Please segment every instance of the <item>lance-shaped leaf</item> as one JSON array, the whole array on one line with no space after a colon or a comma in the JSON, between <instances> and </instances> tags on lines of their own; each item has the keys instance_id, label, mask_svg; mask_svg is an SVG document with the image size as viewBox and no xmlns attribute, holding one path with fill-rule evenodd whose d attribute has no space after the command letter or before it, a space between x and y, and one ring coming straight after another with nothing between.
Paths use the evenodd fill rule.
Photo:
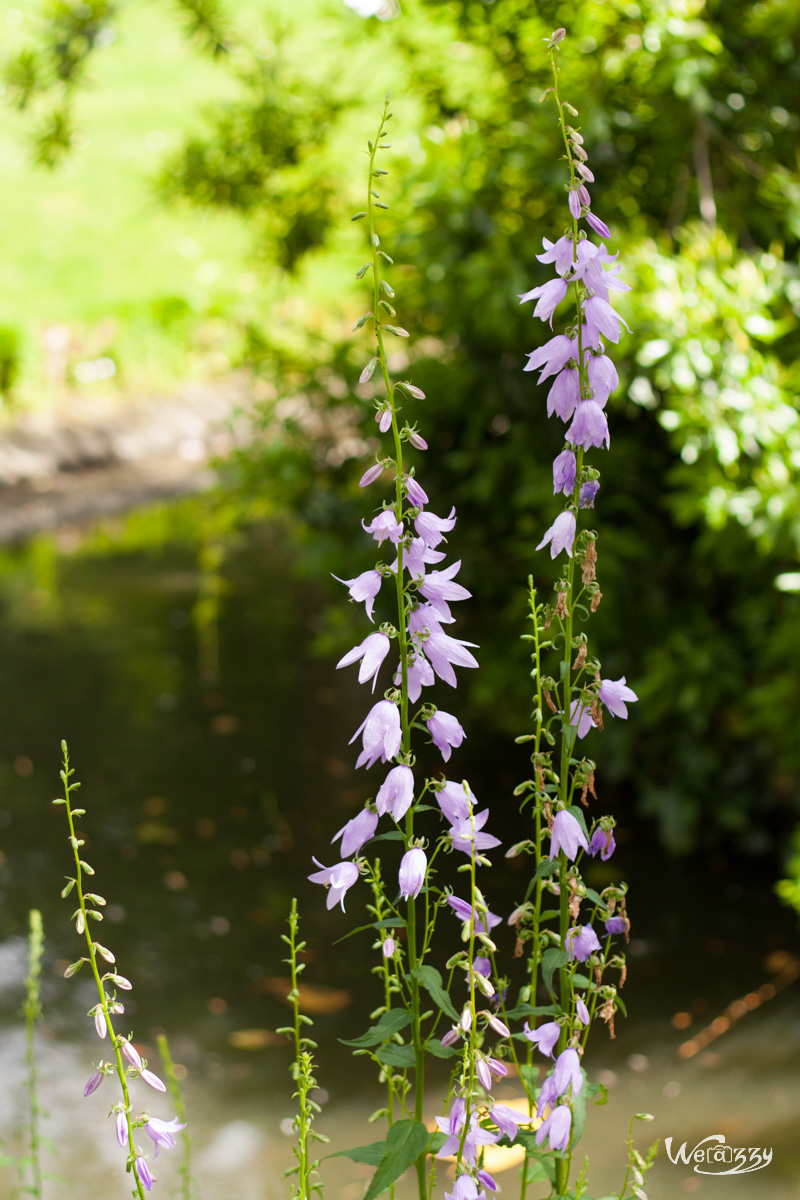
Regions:
<instances>
[{"instance_id":1,"label":"lance-shaped leaf","mask_svg":"<svg viewBox=\"0 0 800 1200\"><path fill-rule=\"evenodd\" d=\"M429 994L441 1011L455 1022L459 1022L459 1015L452 1003L448 994L443 985L442 977L437 969L429 965L424 965L413 969L410 974Z\"/></svg>"},{"instance_id":2,"label":"lance-shaped leaf","mask_svg":"<svg viewBox=\"0 0 800 1200\"><path fill-rule=\"evenodd\" d=\"M392 1185L419 1157L425 1150L430 1139L430 1135L423 1123L411 1120L404 1120L394 1124L388 1132L386 1143L386 1149L363 1200L374 1200L388 1190Z\"/></svg>"},{"instance_id":3,"label":"lance-shaped leaf","mask_svg":"<svg viewBox=\"0 0 800 1200\"><path fill-rule=\"evenodd\" d=\"M388 1040L401 1030L410 1024L412 1019L410 1013L401 1008L396 1008L382 1014L377 1023L359 1037L351 1040L339 1039L343 1044L361 1048L374 1046Z\"/></svg>"}]
</instances>

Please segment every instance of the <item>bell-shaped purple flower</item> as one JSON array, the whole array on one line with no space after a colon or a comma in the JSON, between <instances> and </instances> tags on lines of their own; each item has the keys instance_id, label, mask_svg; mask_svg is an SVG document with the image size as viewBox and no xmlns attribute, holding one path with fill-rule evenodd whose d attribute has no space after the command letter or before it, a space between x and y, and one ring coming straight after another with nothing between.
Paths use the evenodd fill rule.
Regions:
<instances>
[{"instance_id":1,"label":"bell-shaped purple flower","mask_svg":"<svg viewBox=\"0 0 800 1200\"><path fill-rule=\"evenodd\" d=\"M579 849L588 850L587 839L576 818L569 812L561 809L555 816L551 833L550 858L554 858L562 850L570 861L574 861Z\"/></svg>"},{"instance_id":2,"label":"bell-shaped purple flower","mask_svg":"<svg viewBox=\"0 0 800 1200\"><path fill-rule=\"evenodd\" d=\"M583 1077L581 1072L579 1055L575 1049L569 1048L561 1052L556 1062L554 1073L555 1086L559 1095L563 1095L571 1085L573 1098L579 1094L583 1085Z\"/></svg>"},{"instance_id":3,"label":"bell-shaped purple flower","mask_svg":"<svg viewBox=\"0 0 800 1200\"><path fill-rule=\"evenodd\" d=\"M577 368L565 367L558 375L550 389L547 400L547 416L557 415L564 423L571 418L580 400L580 376Z\"/></svg>"},{"instance_id":4,"label":"bell-shaped purple flower","mask_svg":"<svg viewBox=\"0 0 800 1200\"><path fill-rule=\"evenodd\" d=\"M629 923L627 919L623 917L611 916L605 923L605 928L608 933L613 935L618 934L624 934L629 927Z\"/></svg>"},{"instance_id":5,"label":"bell-shaped purple flower","mask_svg":"<svg viewBox=\"0 0 800 1200\"><path fill-rule=\"evenodd\" d=\"M452 748L459 748L466 736L462 727L456 718L443 710L439 710L427 720L427 727L434 743L440 751L445 762L450 760Z\"/></svg>"},{"instance_id":6,"label":"bell-shaped purple flower","mask_svg":"<svg viewBox=\"0 0 800 1200\"><path fill-rule=\"evenodd\" d=\"M591 925L587 925L575 930L568 931L566 939L566 948L570 958L584 963L591 954L600 949L600 944L596 934Z\"/></svg>"},{"instance_id":7,"label":"bell-shaped purple flower","mask_svg":"<svg viewBox=\"0 0 800 1200\"><path fill-rule=\"evenodd\" d=\"M399 712L396 705L389 701L383 700L374 705L367 717L350 740L350 745L363 732L363 749L356 762L356 768L366 764L368 769L379 759L385 762L395 757L400 749L402 734Z\"/></svg>"},{"instance_id":8,"label":"bell-shaped purple flower","mask_svg":"<svg viewBox=\"0 0 800 1200\"><path fill-rule=\"evenodd\" d=\"M155 1152L154 1157L158 1156L159 1148L172 1149L176 1145L174 1134L186 1128L186 1123L180 1123L176 1117L169 1122L155 1117L150 1117L145 1126L145 1131L155 1144Z\"/></svg>"},{"instance_id":9,"label":"bell-shaped purple flower","mask_svg":"<svg viewBox=\"0 0 800 1200\"><path fill-rule=\"evenodd\" d=\"M387 775L376 796L376 806L378 814L382 815L389 813L396 822L400 821L405 815L413 800L414 794L414 777L411 768L406 765L399 765L392 768Z\"/></svg>"},{"instance_id":10,"label":"bell-shaped purple flower","mask_svg":"<svg viewBox=\"0 0 800 1200\"><path fill-rule=\"evenodd\" d=\"M387 508L377 515L368 526L362 519L362 526L366 532L371 534L380 546L387 537L395 546L404 535L405 530L402 522L398 521L394 512L391 508Z\"/></svg>"},{"instance_id":11,"label":"bell-shaped purple flower","mask_svg":"<svg viewBox=\"0 0 800 1200\"><path fill-rule=\"evenodd\" d=\"M414 522L416 531L427 547L434 548L444 539L444 535L452 530L456 523L455 507L451 507L451 512L447 518L442 518L430 512L422 512L416 517Z\"/></svg>"},{"instance_id":12,"label":"bell-shaped purple flower","mask_svg":"<svg viewBox=\"0 0 800 1200\"><path fill-rule=\"evenodd\" d=\"M382 583L382 575L376 570L371 570L363 573L353 579L345 580L332 576L347 586L352 600L359 602L365 602L366 615L373 622L373 612L374 602Z\"/></svg>"},{"instance_id":13,"label":"bell-shaped purple flower","mask_svg":"<svg viewBox=\"0 0 800 1200\"><path fill-rule=\"evenodd\" d=\"M371 839L374 834L378 824L378 815L365 808L360 813L345 824L334 836L330 841L334 842L342 836L340 852L344 860L358 853L363 845Z\"/></svg>"},{"instance_id":14,"label":"bell-shaped purple flower","mask_svg":"<svg viewBox=\"0 0 800 1200\"><path fill-rule=\"evenodd\" d=\"M572 1118L570 1108L565 1105L557 1105L543 1123L537 1129L535 1137L536 1144L540 1147L547 1138L551 1149L565 1151L569 1143Z\"/></svg>"},{"instance_id":15,"label":"bell-shaped purple flower","mask_svg":"<svg viewBox=\"0 0 800 1200\"><path fill-rule=\"evenodd\" d=\"M592 400L581 401L577 407L572 423L566 434L566 440L575 445L581 446L586 450L592 447L599 447L605 444L608 449L610 442L610 436L608 422L604 412L596 402Z\"/></svg>"},{"instance_id":16,"label":"bell-shaped purple flower","mask_svg":"<svg viewBox=\"0 0 800 1200\"><path fill-rule=\"evenodd\" d=\"M592 728L597 726L591 714L589 707L577 699L571 701L570 712L570 724L577 727L577 736L581 738L585 737Z\"/></svg>"},{"instance_id":17,"label":"bell-shaped purple flower","mask_svg":"<svg viewBox=\"0 0 800 1200\"><path fill-rule=\"evenodd\" d=\"M488 818L489 812L488 808L467 818L450 828L453 848L471 856L474 849L479 852L493 848L501 844L499 839L491 835L481 832Z\"/></svg>"},{"instance_id":18,"label":"bell-shaped purple flower","mask_svg":"<svg viewBox=\"0 0 800 1200\"><path fill-rule=\"evenodd\" d=\"M512 1140L516 1135L518 1126L527 1120L522 1115L506 1105L497 1104L492 1106L489 1115L490 1120L494 1122L500 1131Z\"/></svg>"},{"instance_id":19,"label":"bell-shaped purple flower","mask_svg":"<svg viewBox=\"0 0 800 1200\"><path fill-rule=\"evenodd\" d=\"M557 278L533 289L519 297L521 304L536 298L537 302L532 316L539 318L543 321L549 321L552 328L552 316L558 306L566 295L568 285L565 280Z\"/></svg>"},{"instance_id":20,"label":"bell-shaped purple flower","mask_svg":"<svg viewBox=\"0 0 800 1200\"><path fill-rule=\"evenodd\" d=\"M445 1200L485 1200L485 1194L479 1191L476 1181L468 1173L462 1173L456 1180L452 1193L445 1193Z\"/></svg>"},{"instance_id":21,"label":"bell-shaped purple flower","mask_svg":"<svg viewBox=\"0 0 800 1200\"><path fill-rule=\"evenodd\" d=\"M618 680L602 680L599 692L599 696L602 702L612 715L627 719L628 714L626 702L636 702L638 698L631 688L626 686L626 679L624 675Z\"/></svg>"},{"instance_id":22,"label":"bell-shaped purple flower","mask_svg":"<svg viewBox=\"0 0 800 1200\"><path fill-rule=\"evenodd\" d=\"M425 654L439 678L455 687L457 682L453 666L468 668L477 668L479 664L467 648L476 644L449 637L441 628L433 629L425 645Z\"/></svg>"},{"instance_id":23,"label":"bell-shaped purple flower","mask_svg":"<svg viewBox=\"0 0 800 1200\"><path fill-rule=\"evenodd\" d=\"M485 1169L482 1169L477 1172L477 1180L486 1188L494 1192L498 1191L498 1186L495 1180Z\"/></svg>"},{"instance_id":24,"label":"bell-shaped purple flower","mask_svg":"<svg viewBox=\"0 0 800 1200\"><path fill-rule=\"evenodd\" d=\"M483 956L476 956L472 964L472 968L475 973L480 975L487 979L491 978L492 969L490 960Z\"/></svg>"},{"instance_id":25,"label":"bell-shaped purple flower","mask_svg":"<svg viewBox=\"0 0 800 1200\"><path fill-rule=\"evenodd\" d=\"M595 480L590 480L582 484L579 495L579 508L594 508L594 502L600 487L599 482Z\"/></svg>"},{"instance_id":26,"label":"bell-shaped purple flower","mask_svg":"<svg viewBox=\"0 0 800 1200\"><path fill-rule=\"evenodd\" d=\"M440 562L446 557L445 553L437 551L428 546L421 537L413 538L410 545L405 547L403 554L403 565L413 579L424 577L426 573L425 566ZM393 571L397 571L397 561L392 566Z\"/></svg>"},{"instance_id":27,"label":"bell-shaped purple flower","mask_svg":"<svg viewBox=\"0 0 800 1200\"><path fill-rule=\"evenodd\" d=\"M414 660L408 668L407 675L408 694L411 703L416 703L420 697L422 688L433 685L436 678L432 667L421 651L417 649L414 656ZM399 666L394 682L399 686L402 679L401 667Z\"/></svg>"},{"instance_id":28,"label":"bell-shaped purple flower","mask_svg":"<svg viewBox=\"0 0 800 1200\"><path fill-rule=\"evenodd\" d=\"M427 574L419 587L419 591L440 615L448 622L451 617L449 603L470 598L471 594L468 590L453 580L462 565L460 559L442 571L433 571Z\"/></svg>"},{"instance_id":29,"label":"bell-shaped purple flower","mask_svg":"<svg viewBox=\"0 0 800 1200\"><path fill-rule=\"evenodd\" d=\"M558 274L563 276L569 271L573 262L573 250L574 244L571 237L563 236L554 243L550 242L547 238L543 238L544 253L536 255L537 260L544 264L553 263Z\"/></svg>"},{"instance_id":30,"label":"bell-shaped purple flower","mask_svg":"<svg viewBox=\"0 0 800 1200\"><path fill-rule=\"evenodd\" d=\"M399 872L399 886L402 897L407 900L411 898L415 899L419 893L423 885L427 868L427 858L423 850L418 847L414 847L405 853L401 861Z\"/></svg>"},{"instance_id":31,"label":"bell-shaped purple flower","mask_svg":"<svg viewBox=\"0 0 800 1200\"><path fill-rule=\"evenodd\" d=\"M476 803L476 799L467 782L457 783L453 781L447 781L443 787L435 792L435 798L442 812L450 824L454 825L466 819L469 815L470 807L474 810Z\"/></svg>"},{"instance_id":32,"label":"bell-shaped purple flower","mask_svg":"<svg viewBox=\"0 0 800 1200\"><path fill-rule=\"evenodd\" d=\"M568 201L570 213L576 220L581 216L581 199L577 188L572 188L569 192Z\"/></svg>"},{"instance_id":33,"label":"bell-shaped purple flower","mask_svg":"<svg viewBox=\"0 0 800 1200\"><path fill-rule=\"evenodd\" d=\"M620 340L620 322L630 331L628 325L616 312L607 301L598 296L591 296L584 302L584 316L591 344L598 347L601 334L616 344Z\"/></svg>"},{"instance_id":34,"label":"bell-shaped purple flower","mask_svg":"<svg viewBox=\"0 0 800 1200\"><path fill-rule=\"evenodd\" d=\"M592 390L594 400L600 407L604 407L609 397L618 385L619 381L618 373L611 359L607 356L590 354L587 363L587 373L589 385Z\"/></svg>"},{"instance_id":35,"label":"bell-shaped purple flower","mask_svg":"<svg viewBox=\"0 0 800 1200\"><path fill-rule=\"evenodd\" d=\"M542 1054L552 1057L553 1050L559 1039L561 1031L560 1025L555 1020L544 1024L535 1029L531 1030L528 1022L525 1022L524 1029L525 1037L531 1042L536 1045Z\"/></svg>"},{"instance_id":36,"label":"bell-shaped purple flower","mask_svg":"<svg viewBox=\"0 0 800 1200\"><path fill-rule=\"evenodd\" d=\"M564 450L556 458L553 463L553 488L554 494L561 493L567 495L571 495L574 489L576 477L576 458L574 452L570 450Z\"/></svg>"},{"instance_id":37,"label":"bell-shaped purple flower","mask_svg":"<svg viewBox=\"0 0 800 1200\"><path fill-rule=\"evenodd\" d=\"M590 846L590 854L594 857L599 851L602 861L607 861L613 853L616 847L613 831L598 827L592 835Z\"/></svg>"},{"instance_id":38,"label":"bell-shaped purple flower","mask_svg":"<svg viewBox=\"0 0 800 1200\"><path fill-rule=\"evenodd\" d=\"M467 922L473 920L473 909L466 901L454 896L449 896L446 901L463 922ZM485 924L481 918L475 917L475 933L487 933L502 922L502 918L487 911Z\"/></svg>"},{"instance_id":39,"label":"bell-shaped purple flower","mask_svg":"<svg viewBox=\"0 0 800 1200\"><path fill-rule=\"evenodd\" d=\"M550 543L551 558L554 559L562 550L566 550L568 556L572 558L572 550L576 529L576 521L575 514L569 510L560 513L536 548L537 550Z\"/></svg>"},{"instance_id":40,"label":"bell-shaped purple flower","mask_svg":"<svg viewBox=\"0 0 800 1200\"><path fill-rule=\"evenodd\" d=\"M390 640L385 634L377 632L367 636L362 643L348 652L337 664L337 669L350 665L361 660L358 677L359 684L372 679L374 692L378 672L390 648Z\"/></svg>"},{"instance_id":41,"label":"bell-shaped purple flower","mask_svg":"<svg viewBox=\"0 0 800 1200\"><path fill-rule=\"evenodd\" d=\"M315 858L311 859L321 870L307 877L310 881L327 886L329 889L326 901L328 911L339 902L344 913L344 898L347 891L357 880L359 874L358 867L352 862L341 862L330 868L326 868Z\"/></svg>"},{"instance_id":42,"label":"bell-shaped purple flower","mask_svg":"<svg viewBox=\"0 0 800 1200\"><path fill-rule=\"evenodd\" d=\"M539 383L556 374L564 368L570 360L578 357L577 339L570 339L566 335L561 334L553 337L546 343L528 355L528 362L523 369L527 372L543 368L539 377Z\"/></svg>"},{"instance_id":43,"label":"bell-shaped purple flower","mask_svg":"<svg viewBox=\"0 0 800 1200\"><path fill-rule=\"evenodd\" d=\"M578 998L576 1002L576 1012L579 1019L584 1026L588 1025L590 1021L590 1015L587 1007L583 999Z\"/></svg>"}]
</instances>

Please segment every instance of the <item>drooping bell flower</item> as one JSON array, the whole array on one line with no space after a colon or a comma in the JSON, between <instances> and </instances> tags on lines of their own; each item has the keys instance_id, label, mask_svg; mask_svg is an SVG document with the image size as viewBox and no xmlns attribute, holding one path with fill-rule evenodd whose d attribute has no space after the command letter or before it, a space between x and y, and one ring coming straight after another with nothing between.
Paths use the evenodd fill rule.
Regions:
<instances>
[{"instance_id":1,"label":"drooping bell flower","mask_svg":"<svg viewBox=\"0 0 800 1200\"><path fill-rule=\"evenodd\" d=\"M602 861L607 861L615 851L616 847L615 839L612 830L608 830L598 827L592 835L589 851L592 857L596 856L599 851Z\"/></svg>"},{"instance_id":2,"label":"drooping bell flower","mask_svg":"<svg viewBox=\"0 0 800 1200\"><path fill-rule=\"evenodd\" d=\"M547 400L547 413L548 417L555 414L564 422L568 422L573 415L580 401L580 377L577 368L571 368L567 367L561 371L550 388Z\"/></svg>"},{"instance_id":3,"label":"drooping bell flower","mask_svg":"<svg viewBox=\"0 0 800 1200\"><path fill-rule=\"evenodd\" d=\"M401 894L404 899L416 898L424 884L427 867L427 858L423 850L419 847L414 847L405 853L401 861L399 872L399 885Z\"/></svg>"},{"instance_id":4,"label":"drooping bell flower","mask_svg":"<svg viewBox=\"0 0 800 1200\"><path fill-rule=\"evenodd\" d=\"M564 368L571 359L578 359L577 339L570 339L566 335L560 334L553 337L546 343L528 355L528 362L523 369L527 372L542 368L538 382L542 383L545 379L556 374Z\"/></svg>"},{"instance_id":5,"label":"drooping bell flower","mask_svg":"<svg viewBox=\"0 0 800 1200\"><path fill-rule=\"evenodd\" d=\"M535 1139L537 1146L541 1146L547 1138L551 1149L565 1151L569 1143L572 1118L570 1108L565 1105L557 1105L536 1131Z\"/></svg>"},{"instance_id":6,"label":"drooping bell flower","mask_svg":"<svg viewBox=\"0 0 800 1200\"><path fill-rule=\"evenodd\" d=\"M533 312L533 316L549 322L552 329L552 317L556 309L566 295L568 284L564 279L554 279L519 296L520 304L536 298L537 302Z\"/></svg>"},{"instance_id":7,"label":"drooping bell flower","mask_svg":"<svg viewBox=\"0 0 800 1200\"><path fill-rule=\"evenodd\" d=\"M357 881L359 874L358 867L352 862L341 862L330 868L326 868L315 858L311 860L321 869L308 877L309 881L327 886L329 889L326 901L328 911L339 902L344 913L344 898L348 889Z\"/></svg>"},{"instance_id":8,"label":"drooping bell flower","mask_svg":"<svg viewBox=\"0 0 800 1200\"><path fill-rule=\"evenodd\" d=\"M559 1055L555 1065L554 1074L555 1085L559 1095L563 1095L571 1085L573 1098L579 1094L583 1085L583 1077L581 1072L579 1055L574 1048L567 1048Z\"/></svg>"},{"instance_id":9,"label":"drooping bell flower","mask_svg":"<svg viewBox=\"0 0 800 1200\"><path fill-rule=\"evenodd\" d=\"M176 1145L174 1134L186 1128L186 1123L180 1123L176 1117L169 1121L165 1121L156 1117L150 1117L144 1127L147 1134L153 1141L155 1145L155 1152L154 1157L158 1157L159 1148L170 1149Z\"/></svg>"},{"instance_id":10,"label":"drooping bell flower","mask_svg":"<svg viewBox=\"0 0 800 1200\"><path fill-rule=\"evenodd\" d=\"M399 522L393 510L389 508L384 510L373 519L368 526L362 519L362 526L366 532L371 534L380 546L387 537L395 546L404 535L405 530L402 522Z\"/></svg>"},{"instance_id":11,"label":"drooping bell flower","mask_svg":"<svg viewBox=\"0 0 800 1200\"><path fill-rule=\"evenodd\" d=\"M524 1027L525 1037L537 1047L543 1055L552 1057L553 1050L559 1039L561 1031L560 1025L554 1021L548 1022L532 1030L526 1020Z\"/></svg>"},{"instance_id":12,"label":"drooping bell flower","mask_svg":"<svg viewBox=\"0 0 800 1200\"><path fill-rule=\"evenodd\" d=\"M399 751L402 739L402 732L399 712L396 705L390 701L382 700L373 707L365 720L350 740L350 744L363 733L363 749L356 762L356 768L366 765L368 769L379 759L385 762L395 757Z\"/></svg>"},{"instance_id":13,"label":"drooping bell flower","mask_svg":"<svg viewBox=\"0 0 800 1200\"><path fill-rule=\"evenodd\" d=\"M342 657L337 664L337 669L350 665L361 660L358 677L359 684L372 679L372 689L374 693L378 673L383 662L390 649L390 640L385 634L377 632L367 636L361 644L355 647Z\"/></svg>"},{"instance_id":14,"label":"drooping bell flower","mask_svg":"<svg viewBox=\"0 0 800 1200\"><path fill-rule=\"evenodd\" d=\"M570 958L584 963L591 954L600 949L600 944L596 934L590 924L578 929L568 931L566 939L566 947Z\"/></svg>"},{"instance_id":15,"label":"drooping bell flower","mask_svg":"<svg viewBox=\"0 0 800 1200\"><path fill-rule=\"evenodd\" d=\"M442 571L434 571L427 573L419 587L419 592L426 598L436 611L448 621L452 618L448 603L470 598L471 594L467 589L453 580L461 567L461 561L458 560Z\"/></svg>"},{"instance_id":16,"label":"drooping bell flower","mask_svg":"<svg viewBox=\"0 0 800 1200\"><path fill-rule=\"evenodd\" d=\"M147 1191L151 1191L156 1178L150 1172L148 1165L147 1160L140 1156L137 1156L134 1161L134 1169L137 1177Z\"/></svg>"},{"instance_id":17,"label":"drooping bell flower","mask_svg":"<svg viewBox=\"0 0 800 1200\"><path fill-rule=\"evenodd\" d=\"M443 710L439 710L427 720L427 727L434 743L440 751L445 762L449 761L453 748L459 748L466 736L465 732L456 718Z\"/></svg>"},{"instance_id":18,"label":"drooping bell flower","mask_svg":"<svg viewBox=\"0 0 800 1200\"><path fill-rule=\"evenodd\" d=\"M442 518L430 512L421 512L415 519L415 530L429 548L435 548L444 538L444 534L452 531L456 523L455 507L451 507L451 514L446 518Z\"/></svg>"},{"instance_id":19,"label":"drooping bell flower","mask_svg":"<svg viewBox=\"0 0 800 1200\"><path fill-rule=\"evenodd\" d=\"M571 495L575 487L576 475L576 458L574 452L570 450L564 450L556 458L553 463L553 488L554 494L561 493L565 495Z\"/></svg>"},{"instance_id":20,"label":"drooping bell flower","mask_svg":"<svg viewBox=\"0 0 800 1200\"><path fill-rule=\"evenodd\" d=\"M594 400L584 400L577 406L573 420L565 436L567 441L586 450L592 447L601 447L604 443L608 449L610 445L610 434L607 419L603 410Z\"/></svg>"},{"instance_id":21,"label":"drooping bell flower","mask_svg":"<svg viewBox=\"0 0 800 1200\"><path fill-rule=\"evenodd\" d=\"M588 850L587 839L579 823L571 813L565 810L560 810L555 816L551 833L550 853L549 857L553 860L562 850L570 861L574 861L579 849Z\"/></svg>"},{"instance_id":22,"label":"drooping bell flower","mask_svg":"<svg viewBox=\"0 0 800 1200\"><path fill-rule=\"evenodd\" d=\"M572 558L572 551L576 529L576 521L575 514L569 510L560 513L536 548L538 550L550 543L551 558L554 559L562 550L566 550L568 556Z\"/></svg>"},{"instance_id":23,"label":"drooping bell flower","mask_svg":"<svg viewBox=\"0 0 800 1200\"><path fill-rule=\"evenodd\" d=\"M373 614L374 602L382 583L382 575L376 570L369 570L352 579L346 580L333 576L338 581L348 587L351 599L358 602L365 602L366 614L370 620L374 621Z\"/></svg>"},{"instance_id":24,"label":"drooping bell flower","mask_svg":"<svg viewBox=\"0 0 800 1200\"><path fill-rule=\"evenodd\" d=\"M631 688L626 686L626 679L624 675L618 681L602 680L599 692L601 701L612 715L627 718L628 714L626 702L636 702L638 698Z\"/></svg>"},{"instance_id":25,"label":"drooping bell flower","mask_svg":"<svg viewBox=\"0 0 800 1200\"><path fill-rule=\"evenodd\" d=\"M399 765L392 768L387 775L376 796L376 806L379 816L389 813L396 822L400 821L405 815L413 800L414 794L414 777L411 768L406 765Z\"/></svg>"},{"instance_id":26,"label":"drooping bell flower","mask_svg":"<svg viewBox=\"0 0 800 1200\"><path fill-rule=\"evenodd\" d=\"M334 836L330 841L334 842L342 836L340 852L343 859L349 858L359 852L363 845L373 837L378 824L378 815L365 808L360 813L345 824Z\"/></svg>"}]
</instances>

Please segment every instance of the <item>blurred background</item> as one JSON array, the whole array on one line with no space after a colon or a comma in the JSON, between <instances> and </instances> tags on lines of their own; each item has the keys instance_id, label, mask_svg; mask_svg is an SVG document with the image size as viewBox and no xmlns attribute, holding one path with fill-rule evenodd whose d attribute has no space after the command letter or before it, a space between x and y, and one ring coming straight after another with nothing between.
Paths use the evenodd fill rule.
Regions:
<instances>
[{"instance_id":1,"label":"blurred background","mask_svg":"<svg viewBox=\"0 0 800 1200\"><path fill-rule=\"evenodd\" d=\"M782 1200L796 1194L799 1078L797 910L800 905L800 511L798 414L800 9L788 0L659 3L394 0L127 0L0 0L3 53L0 260L0 1059L6 1072L0 1119L6 1154L19 1153L22 985L28 908L42 908L47 938L42 1055L54 1171L115 1195L123 1184L102 1091L74 1109L98 1046L88 1033L86 981L61 978L76 950L59 891L69 852L54 797L63 736L84 786L89 854L109 903L107 940L137 987L128 1011L141 1043L167 1030L187 1085L202 1196L283 1196L290 1098L280 935L292 895L300 898L310 950L305 1005L317 1022L324 1124L338 1148L371 1140L360 1121L376 1104L373 1071L336 1044L364 1029L375 953L368 938L329 948L350 927L305 880L312 854L328 862L328 839L372 792L346 743L364 715L366 695L332 668L365 627L329 573L349 579L373 563L357 480L376 447L372 384L355 384L372 345L350 327L363 309L363 227L348 220L363 205L365 149L390 89L394 114L382 230L402 324L412 335L392 359L428 396L415 413L432 449L415 464L436 511L460 512L449 546L472 593L458 635L480 644L481 670L461 681L455 709L470 735L458 759L506 843L521 837L512 789L528 772L519 746L530 708L523 633L528 573L546 595L556 575L534 548L553 515L549 465L561 442L545 418L545 394L521 368L547 332L516 297L549 276L534 256L564 226L564 171L553 107L538 100L549 83L542 39L563 24L562 95L576 106L596 180L592 195L632 289L618 305L634 333L623 336L598 508L600 605L592 631L607 677L626 675L641 701L597 738L599 804L619 820L613 876L631 883L630 1014L611 1042L598 1030L588 1066L610 1089L587 1132L598 1196L620 1184L628 1112L650 1109L657 1117L645 1135L774 1147L769 1169L722 1184L658 1158L651 1196L700 1191ZM486 882L494 910L508 913L525 890L512 860ZM334 1159L328 1174L339 1200L359 1200L365 1168ZM352 893L347 915L358 923L365 899Z\"/></svg>"}]
</instances>

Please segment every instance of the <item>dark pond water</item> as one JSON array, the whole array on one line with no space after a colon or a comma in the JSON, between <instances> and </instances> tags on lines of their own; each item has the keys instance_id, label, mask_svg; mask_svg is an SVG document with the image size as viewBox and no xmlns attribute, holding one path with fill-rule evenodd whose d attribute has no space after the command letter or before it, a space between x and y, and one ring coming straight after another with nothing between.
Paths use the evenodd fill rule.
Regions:
<instances>
[{"instance_id":1,"label":"dark pond water","mask_svg":"<svg viewBox=\"0 0 800 1200\"><path fill-rule=\"evenodd\" d=\"M364 1060L351 1060L336 1038L357 1036L375 1004L371 937L333 944L362 915L365 894L350 893L348 918L325 911L323 891L306 882L312 854L331 863L330 837L370 794L371 777L354 771L355 752L346 743L364 716L368 695L336 671L336 623L323 615L339 592L309 575L307 554L275 525L235 535L217 574L213 547L195 537L192 504L139 514L104 531L85 530L6 552L0 562L0 1057L8 1084L0 1108L0 1135L12 1146L18 1118L21 1046L18 1021L27 911L41 909L47 934L41 1059L53 1139L61 1146L54 1170L93 1179L111 1195L124 1194L104 1103L79 1098L98 1048L85 1013L93 1001L87 979L62 980L63 967L80 953L59 890L70 863L62 812L56 808L60 739L66 737L82 788L87 857L97 870L96 889L109 900L103 938L135 985L126 1017L138 1040L151 1044L164 1029L188 1078L205 1200L229 1194L224 1181L235 1170L240 1197L287 1194L278 1172L288 1152L279 1124L291 1114L287 1050L273 1032L285 1020L281 934L292 896L299 898L309 950L306 978L313 987L328 1132L342 1145L374 1140L357 1122L375 1103L374 1075ZM704 1191L783 1199L797 1175L796 1110L800 1095L796 986L782 989L690 1061L680 1060L677 1048L739 998L778 977L797 948L794 921L772 898L775 863L714 854L678 862L664 859L649 826L637 823L621 793L623 823L613 875L629 879L634 926L627 1000L631 1015L611 1043L599 1032L592 1052L595 1070L611 1084L611 1099L589 1144L608 1173L610 1138L622 1141L625 1112L647 1107L657 1113L656 1135L705 1136L713 1122L776 1147L771 1171L741 1181L699 1180ZM522 836L511 790L524 771L524 757L506 739L470 726L458 767L493 810L492 829L508 843ZM515 865L499 859L485 886L495 912L510 912L526 886ZM698 1177L660 1161L650 1194L654 1197L695 1190ZM362 1176L339 1161L332 1174L340 1200L358 1200ZM96 1136L100 1147L88 1168L82 1155ZM687 1014L682 1032L671 1023L675 1013Z\"/></svg>"}]
</instances>

